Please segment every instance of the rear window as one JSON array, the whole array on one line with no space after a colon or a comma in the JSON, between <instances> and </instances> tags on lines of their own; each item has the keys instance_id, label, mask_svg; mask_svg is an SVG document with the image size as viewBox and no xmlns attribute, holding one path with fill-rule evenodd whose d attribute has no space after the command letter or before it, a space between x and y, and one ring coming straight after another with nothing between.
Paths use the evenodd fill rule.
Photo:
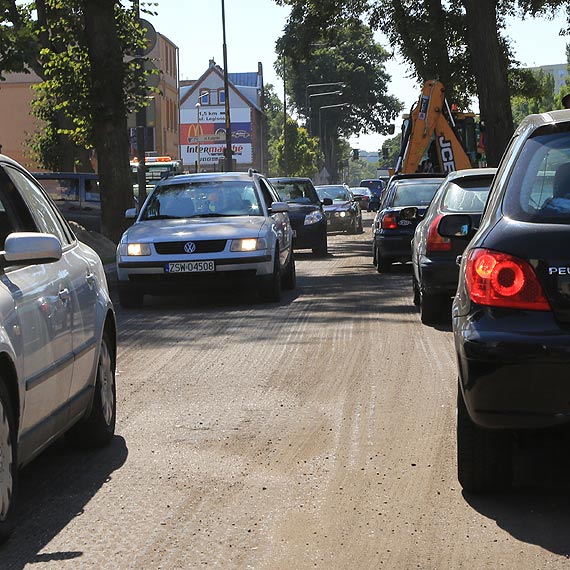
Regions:
<instances>
[{"instance_id":1,"label":"rear window","mask_svg":"<svg viewBox=\"0 0 570 570\"><path fill-rule=\"evenodd\" d=\"M52 199L57 202L68 201L79 201L79 181L76 179L40 179L41 184Z\"/></svg>"},{"instance_id":2,"label":"rear window","mask_svg":"<svg viewBox=\"0 0 570 570\"><path fill-rule=\"evenodd\" d=\"M457 179L448 184L441 201L441 210L445 212L467 212L480 213L483 211L493 177L483 178L471 178Z\"/></svg>"},{"instance_id":3,"label":"rear window","mask_svg":"<svg viewBox=\"0 0 570 570\"><path fill-rule=\"evenodd\" d=\"M392 207L421 206L429 205L436 191L443 180L437 179L433 181L396 182L396 186L393 198Z\"/></svg>"},{"instance_id":4,"label":"rear window","mask_svg":"<svg viewBox=\"0 0 570 570\"><path fill-rule=\"evenodd\" d=\"M542 223L570 223L570 125L565 124L540 128L524 145L511 174L507 185L504 204L505 215L517 220Z\"/></svg>"}]
</instances>

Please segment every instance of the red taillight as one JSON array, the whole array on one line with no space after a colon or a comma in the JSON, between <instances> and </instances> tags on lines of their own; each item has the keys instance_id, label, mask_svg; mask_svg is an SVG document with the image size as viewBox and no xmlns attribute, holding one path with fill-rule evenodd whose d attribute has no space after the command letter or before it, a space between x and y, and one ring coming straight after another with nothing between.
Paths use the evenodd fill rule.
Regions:
<instances>
[{"instance_id":1,"label":"red taillight","mask_svg":"<svg viewBox=\"0 0 570 570\"><path fill-rule=\"evenodd\" d=\"M452 244L450 238L441 236L438 232L438 228L439 222L443 216L440 214L435 217L429 228L427 237L426 248L426 252L445 251L450 251L452 248Z\"/></svg>"},{"instance_id":2,"label":"red taillight","mask_svg":"<svg viewBox=\"0 0 570 570\"><path fill-rule=\"evenodd\" d=\"M392 213L388 213L383 216L381 224L381 228L384 229L398 229L398 225L396 217L396 215Z\"/></svg>"},{"instance_id":3,"label":"red taillight","mask_svg":"<svg viewBox=\"0 0 570 570\"><path fill-rule=\"evenodd\" d=\"M524 260L507 254L481 248L472 250L469 254L466 262L465 271L467 290L473 302L483 305L506 307L535 310L550 310L549 304L543 292L542 287L531 265Z\"/></svg>"}]
</instances>

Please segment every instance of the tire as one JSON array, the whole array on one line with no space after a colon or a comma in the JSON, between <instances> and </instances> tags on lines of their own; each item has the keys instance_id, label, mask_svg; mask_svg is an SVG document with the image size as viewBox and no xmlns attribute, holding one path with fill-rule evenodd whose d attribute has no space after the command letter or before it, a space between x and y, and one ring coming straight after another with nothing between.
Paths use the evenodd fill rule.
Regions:
<instances>
[{"instance_id":1,"label":"tire","mask_svg":"<svg viewBox=\"0 0 570 570\"><path fill-rule=\"evenodd\" d=\"M72 443L84 447L101 447L110 443L115 433L116 413L115 359L115 352L107 334L104 333L101 343L92 405L89 415L84 418L69 431L68 436Z\"/></svg>"},{"instance_id":2,"label":"tire","mask_svg":"<svg viewBox=\"0 0 570 570\"><path fill-rule=\"evenodd\" d=\"M360 217L358 223L358 233L363 233L364 231L362 219L362 217Z\"/></svg>"},{"instance_id":3,"label":"tire","mask_svg":"<svg viewBox=\"0 0 570 570\"><path fill-rule=\"evenodd\" d=\"M420 304L421 298L420 293L419 286L415 277L412 277L412 281L413 297L412 301L415 306L419 306Z\"/></svg>"},{"instance_id":4,"label":"tire","mask_svg":"<svg viewBox=\"0 0 570 570\"><path fill-rule=\"evenodd\" d=\"M293 250L291 250L290 260L283 274L281 282L282 282L282 288L286 290L291 290L295 289L296 285L296 267L294 255Z\"/></svg>"},{"instance_id":5,"label":"tire","mask_svg":"<svg viewBox=\"0 0 570 570\"><path fill-rule=\"evenodd\" d=\"M391 270L392 265L392 261L388 258L381 257L378 251L377 252L376 256L377 258L377 262L376 266L379 273L388 272Z\"/></svg>"},{"instance_id":6,"label":"tire","mask_svg":"<svg viewBox=\"0 0 570 570\"><path fill-rule=\"evenodd\" d=\"M328 255L328 245L326 235L325 237L322 244L317 247L312 249L313 254L317 256L324 256Z\"/></svg>"},{"instance_id":7,"label":"tire","mask_svg":"<svg viewBox=\"0 0 570 570\"><path fill-rule=\"evenodd\" d=\"M374 266L377 266L378 262L377 255L377 249L375 244L373 244L372 249L373 257L373 261L372 261Z\"/></svg>"},{"instance_id":8,"label":"tire","mask_svg":"<svg viewBox=\"0 0 570 570\"><path fill-rule=\"evenodd\" d=\"M354 216L351 221L351 224L347 231L347 233L353 235L357 234L358 230L358 224L356 218L356 216Z\"/></svg>"},{"instance_id":9,"label":"tire","mask_svg":"<svg viewBox=\"0 0 570 570\"><path fill-rule=\"evenodd\" d=\"M420 319L423 324L430 325L436 324L442 322L445 316L444 309L446 305L446 298L440 295L423 293L419 292Z\"/></svg>"},{"instance_id":10,"label":"tire","mask_svg":"<svg viewBox=\"0 0 570 570\"><path fill-rule=\"evenodd\" d=\"M142 308L144 301L144 294L141 292L129 287L119 284L118 289L119 302L122 307L128 309Z\"/></svg>"},{"instance_id":11,"label":"tire","mask_svg":"<svg viewBox=\"0 0 570 570\"><path fill-rule=\"evenodd\" d=\"M16 425L14 416L12 403L6 386L0 376L0 544L8 540L15 526L15 505L17 494L18 474Z\"/></svg>"},{"instance_id":12,"label":"tire","mask_svg":"<svg viewBox=\"0 0 570 570\"><path fill-rule=\"evenodd\" d=\"M281 299L281 278L279 262L279 251L276 249L275 255L273 273L269 276L262 276L259 291L260 295L263 300L271 302L279 302Z\"/></svg>"},{"instance_id":13,"label":"tire","mask_svg":"<svg viewBox=\"0 0 570 570\"><path fill-rule=\"evenodd\" d=\"M512 437L509 432L500 430L489 430L481 428L471 421L460 389L458 386L457 409L457 457L458 479L463 489L468 492L484 492L508 489L512 483Z\"/></svg>"}]
</instances>

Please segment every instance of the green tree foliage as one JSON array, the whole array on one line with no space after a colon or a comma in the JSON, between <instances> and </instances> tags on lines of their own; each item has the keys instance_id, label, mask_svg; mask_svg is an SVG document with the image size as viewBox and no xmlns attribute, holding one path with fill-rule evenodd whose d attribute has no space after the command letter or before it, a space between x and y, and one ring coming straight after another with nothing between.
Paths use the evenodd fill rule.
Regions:
<instances>
[{"instance_id":1,"label":"green tree foliage","mask_svg":"<svg viewBox=\"0 0 570 570\"><path fill-rule=\"evenodd\" d=\"M516 127L528 114L540 113L550 111L556 108L554 89L555 83L554 78L551 73L546 73L542 70L534 71L529 70L533 75L536 87L531 94L525 95L517 95L511 98L511 104L513 112L513 119Z\"/></svg>"},{"instance_id":2,"label":"green tree foliage","mask_svg":"<svg viewBox=\"0 0 570 570\"><path fill-rule=\"evenodd\" d=\"M380 161L380 168L395 168L396 166L401 146L402 135L400 133L394 137L385 140L382 146L382 149Z\"/></svg>"},{"instance_id":3,"label":"green tree foliage","mask_svg":"<svg viewBox=\"0 0 570 570\"><path fill-rule=\"evenodd\" d=\"M297 122L288 117L286 125L285 139L282 133L274 145L275 155L270 166L271 170L278 175L295 176L314 178L318 170L319 147L317 139L309 136L308 131L304 128L299 126Z\"/></svg>"}]
</instances>

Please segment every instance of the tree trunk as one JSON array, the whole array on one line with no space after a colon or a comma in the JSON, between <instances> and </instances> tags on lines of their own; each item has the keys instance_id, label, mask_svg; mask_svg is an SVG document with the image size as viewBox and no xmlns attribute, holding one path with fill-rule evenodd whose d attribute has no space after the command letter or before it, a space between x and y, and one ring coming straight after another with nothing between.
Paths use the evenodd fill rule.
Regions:
<instances>
[{"instance_id":1,"label":"tree trunk","mask_svg":"<svg viewBox=\"0 0 570 570\"><path fill-rule=\"evenodd\" d=\"M479 101L481 120L485 122L486 132L486 148L487 162L489 166L497 166L514 130L507 73L507 59L499 40L496 9L498 0L463 0L467 17L467 33L468 43L472 56L472 63L476 82Z\"/></svg>"},{"instance_id":2,"label":"tree trunk","mask_svg":"<svg viewBox=\"0 0 570 570\"><path fill-rule=\"evenodd\" d=\"M129 159L129 147L126 106L124 100L124 80L123 55L118 38L114 10L119 0L83 0L85 23L86 42L90 61L92 86L91 90L93 117L94 144L96 150L101 191L102 233L117 243L127 225L124 215L125 210L134 206Z\"/></svg>"}]
</instances>

